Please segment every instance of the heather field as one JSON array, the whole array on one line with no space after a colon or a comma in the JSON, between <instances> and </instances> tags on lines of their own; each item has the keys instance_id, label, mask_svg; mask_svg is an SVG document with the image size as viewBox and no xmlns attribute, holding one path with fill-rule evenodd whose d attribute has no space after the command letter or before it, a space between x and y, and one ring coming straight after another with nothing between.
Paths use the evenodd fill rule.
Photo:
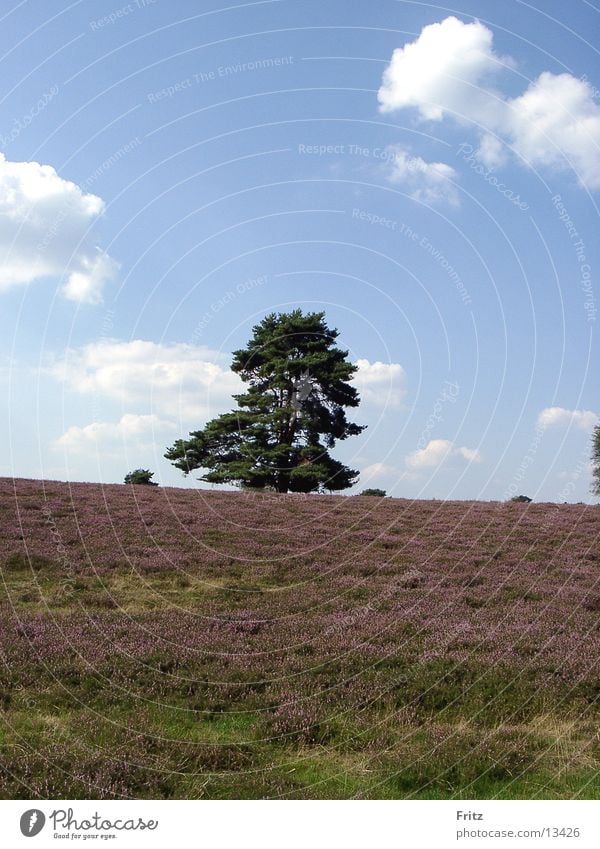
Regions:
<instances>
[{"instance_id":1,"label":"heather field","mask_svg":"<svg viewBox=\"0 0 600 849\"><path fill-rule=\"evenodd\" d=\"M0 703L1 727L0 797L7 798L600 798L599 693L600 601L598 540L600 508L587 505L517 504L211 492L137 486L109 486L0 479L1 574Z\"/></svg>"}]
</instances>

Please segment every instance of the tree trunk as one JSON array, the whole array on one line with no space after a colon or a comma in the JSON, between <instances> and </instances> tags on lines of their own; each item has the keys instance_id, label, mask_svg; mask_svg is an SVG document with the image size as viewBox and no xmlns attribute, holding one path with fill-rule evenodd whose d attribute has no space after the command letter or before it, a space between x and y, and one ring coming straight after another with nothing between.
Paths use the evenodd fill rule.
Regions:
<instances>
[{"instance_id":1,"label":"tree trunk","mask_svg":"<svg viewBox=\"0 0 600 849\"><path fill-rule=\"evenodd\" d=\"M290 482L289 475L285 474L279 474L277 477L276 492L286 494L289 490L289 484Z\"/></svg>"}]
</instances>

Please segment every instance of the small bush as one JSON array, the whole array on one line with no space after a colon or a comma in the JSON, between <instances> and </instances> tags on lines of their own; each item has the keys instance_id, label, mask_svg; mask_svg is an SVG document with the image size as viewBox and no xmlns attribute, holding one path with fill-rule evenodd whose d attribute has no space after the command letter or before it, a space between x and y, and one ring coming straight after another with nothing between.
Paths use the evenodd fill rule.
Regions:
<instances>
[{"instance_id":1,"label":"small bush","mask_svg":"<svg viewBox=\"0 0 600 849\"><path fill-rule=\"evenodd\" d=\"M524 495L519 495L512 498L511 497L511 502L520 503L531 503L532 501L533 500L529 497Z\"/></svg>"},{"instance_id":2,"label":"small bush","mask_svg":"<svg viewBox=\"0 0 600 849\"><path fill-rule=\"evenodd\" d=\"M125 475L124 482L126 484L138 484L143 485L158 486L158 483L152 481L154 473L146 469L139 468Z\"/></svg>"},{"instance_id":3,"label":"small bush","mask_svg":"<svg viewBox=\"0 0 600 849\"><path fill-rule=\"evenodd\" d=\"M378 488L367 488L360 493L361 496L369 496L382 497L386 497L387 494L385 490Z\"/></svg>"}]
</instances>

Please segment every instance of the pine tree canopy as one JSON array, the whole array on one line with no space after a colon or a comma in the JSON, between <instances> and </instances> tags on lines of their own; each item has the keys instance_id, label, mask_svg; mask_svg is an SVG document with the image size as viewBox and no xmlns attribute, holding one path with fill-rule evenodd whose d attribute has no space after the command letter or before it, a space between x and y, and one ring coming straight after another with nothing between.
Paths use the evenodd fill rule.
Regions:
<instances>
[{"instance_id":1,"label":"pine tree canopy","mask_svg":"<svg viewBox=\"0 0 600 849\"><path fill-rule=\"evenodd\" d=\"M253 328L253 336L245 348L233 352L232 370L244 381L246 391L234 396L238 409L211 419L202 430L190 433L189 438L177 440L164 456L186 474L197 469L208 470L200 479L212 483L236 483L245 488L273 489L279 492L337 491L353 486L359 474L332 458L329 453L337 441L361 433L364 427L347 421L345 409L359 406L359 397L356 389L350 382L358 367L347 360L348 352L337 347L338 330L327 327L324 312L303 314L299 309L289 313L271 314Z\"/></svg>"}]
</instances>

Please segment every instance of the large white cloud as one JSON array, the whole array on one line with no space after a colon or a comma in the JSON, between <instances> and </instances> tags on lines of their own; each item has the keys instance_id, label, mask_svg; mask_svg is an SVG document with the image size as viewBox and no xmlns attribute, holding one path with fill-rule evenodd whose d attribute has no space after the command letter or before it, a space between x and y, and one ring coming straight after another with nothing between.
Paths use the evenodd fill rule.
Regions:
<instances>
[{"instance_id":1,"label":"large white cloud","mask_svg":"<svg viewBox=\"0 0 600 849\"><path fill-rule=\"evenodd\" d=\"M508 139L518 154L529 164L560 168L573 167L581 182L591 189L600 188L600 106L593 101L591 85L566 73L556 75L544 71L527 89L521 96L508 101Z\"/></svg>"},{"instance_id":2,"label":"large white cloud","mask_svg":"<svg viewBox=\"0 0 600 849\"><path fill-rule=\"evenodd\" d=\"M423 448L413 452L406 457L406 464L408 468L416 470L419 469L434 468L439 466L451 457L459 457L469 462L480 462L481 458L480 452L476 449L456 446L452 441L444 439L435 439L429 441L427 445Z\"/></svg>"},{"instance_id":3,"label":"large white cloud","mask_svg":"<svg viewBox=\"0 0 600 849\"><path fill-rule=\"evenodd\" d=\"M572 166L582 184L592 189L600 187L600 105L594 102L593 90L588 82L566 73L557 75L544 71L517 97L509 97L492 86L492 77L515 63L494 53L492 32L480 22L464 23L452 16L438 23L425 27L415 41L395 50L384 73L379 93L380 109L386 112L409 107L415 108L423 119L438 121L448 115L461 122L474 123L480 136L479 157L491 167L500 166L504 157L502 141L508 145L532 167L545 167L563 170Z\"/></svg>"},{"instance_id":4,"label":"large white cloud","mask_svg":"<svg viewBox=\"0 0 600 849\"><path fill-rule=\"evenodd\" d=\"M83 191L74 183L60 177L53 167L35 162L10 162L0 152L0 291L47 277L60 277L66 280L61 290L65 297L80 302L99 303L104 284L113 277L118 266L114 260L94 245L89 230L104 210L105 205L100 197Z\"/></svg>"},{"instance_id":5,"label":"large white cloud","mask_svg":"<svg viewBox=\"0 0 600 849\"><path fill-rule=\"evenodd\" d=\"M387 112L407 107L416 107L423 118L431 120L441 120L445 113L454 113L456 117L462 118L491 110L490 95L478 85L482 79L496 69L499 61L492 49L492 32L480 23L465 24L454 17L448 17L443 21L425 27L415 41L393 51L390 63L384 72L378 95L381 110Z\"/></svg>"},{"instance_id":6,"label":"large white cloud","mask_svg":"<svg viewBox=\"0 0 600 849\"><path fill-rule=\"evenodd\" d=\"M229 367L230 357L205 347L183 343L163 344L138 339L130 341L104 340L69 350L46 368L46 372L62 383L66 389L82 396L118 404L122 410L146 420L151 416L166 416L168 420L177 421L179 428L201 427L208 419L235 408L232 395L244 390L242 381ZM354 382L360 394L363 407L399 406L405 393L405 371L399 363L375 362L360 358ZM106 439L112 426L96 421L86 429L74 428L70 437L79 441L99 435Z\"/></svg>"},{"instance_id":7,"label":"large white cloud","mask_svg":"<svg viewBox=\"0 0 600 849\"><path fill-rule=\"evenodd\" d=\"M402 366L398 363L371 362L367 359L359 359L356 364L359 368L352 380L359 392L361 401L369 404L385 406L399 406L406 392L406 373Z\"/></svg>"},{"instance_id":8,"label":"large white cloud","mask_svg":"<svg viewBox=\"0 0 600 849\"><path fill-rule=\"evenodd\" d=\"M585 410L570 410L559 407L549 407L541 411L538 417L538 426L544 428L556 426L573 426L583 430L591 430L598 422L598 417L594 412Z\"/></svg>"},{"instance_id":9,"label":"large white cloud","mask_svg":"<svg viewBox=\"0 0 600 849\"><path fill-rule=\"evenodd\" d=\"M390 167L388 178L391 182L405 187L413 198L428 204L446 202L456 207L459 202L459 195L455 184L458 178L457 171L447 164L440 162L428 162L418 156L414 156L400 146L390 146L387 150Z\"/></svg>"},{"instance_id":10,"label":"large white cloud","mask_svg":"<svg viewBox=\"0 0 600 849\"><path fill-rule=\"evenodd\" d=\"M83 427L72 426L56 440L56 445L70 453L119 453L124 450L151 449L154 443L154 437L158 434L163 434L177 430L173 422L162 420L154 414L146 415L125 414L118 422L94 422Z\"/></svg>"},{"instance_id":11,"label":"large white cloud","mask_svg":"<svg viewBox=\"0 0 600 849\"><path fill-rule=\"evenodd\" d=\"M69 388L78 392L119 401L130 410L135 409L146 413L155 411L187 420L194 417L202 419L232 408L231 394L240 391L242 383L224 362L227 358L205 347L182 343L161 344L143 340L122 341L106 340L69 350L63 358L52 365L49 371Z\"/></svg>"}]
</instances>

